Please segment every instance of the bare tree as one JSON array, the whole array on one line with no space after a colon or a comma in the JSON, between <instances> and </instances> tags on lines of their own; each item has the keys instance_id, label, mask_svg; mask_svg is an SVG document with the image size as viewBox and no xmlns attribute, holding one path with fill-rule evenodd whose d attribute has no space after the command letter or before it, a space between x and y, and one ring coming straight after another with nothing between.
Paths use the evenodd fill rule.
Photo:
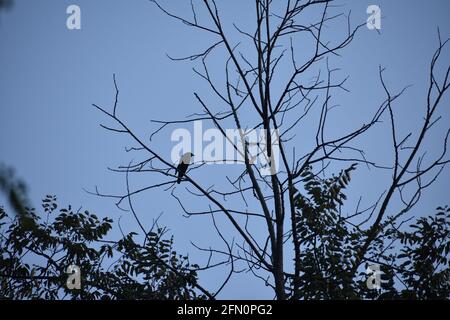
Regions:
<instances>
[{"instance_id":1,"label":"bare tree","mask_svg":"<svg viewBox=\"0 0 450 320\"><path fill-rule=\"evenodd\" d=\"M440 35L438 48L431 60L428 91L422 126L415 131L400 136L394 104L407 88L394 92L386 85L383 67L379 69L380 86L385 90L385 99L373 109L372 116L343 135L330 137L328 115L333 106L331 99L334 90L345 90L346 78L334 80L337 70L331 67L329 57L336 56L349 45L363 24L352 26L350 14L336 13L331 0L286 1L276 6L269 0L255 0L255 29L249 32L230 22L222 20L220 11L214 0L204 0L192 3L192 19L173 13L157 1L151 1L165 14L200 32L210 34L214 40L210 46L198 53L172 60L189 60L199 64L193 71L206 81L217 100L209 102L196 92L195 97L202 111L183 119L153 120L156 127L148 140L137 135L117 114L119 90L114 76L116 95L112 109L93 104L114 122L114 126L101 126L110 131L127 135L138 145L127 150L138 153L143 159L138 163L119 167L112 171L131 173L149 172L159 176L158 182L134 191L128 189L124 195L105 194L95 190L95 195L116 198L118 205L135 195L157 188L167 188L187 216L209 215L218 234L225 244L225 249L197 247L212 256L224 256L223 262L211 263L210 258L202 270L228 264L230 270L223 283L213 294L218 294L237 270L235 266L236 262L245 262L247 269L273 289L277 299L300 298L302 270L302 252L305 248L305 238L297 228L304 213L298 203L306 193L304 186L308 176L317 177L328 167L344 169L335 182L343 188L348 183L350 173L359 163L377 170L391 171L392 179L375 203L363 210L358 207L353 214L344 216L340 204L337 209L340 221L354 227L364 239L354 248L349 267L343 271L349 281L355 278L364 262L378 259L368 255L369 249L386 230L419 202L423 190L434 182L447 164L446 152L449 129L443 138L441 155L426 164L424 158L426 151L425 138L440 119L439 110L449 87L450 66L441 75L436 69L441 54L449 40L442 41ZM200 121L211 121L244 160L244 167L241 173L233 177L226 176L222 182L229 187L208 186L192 176L194 172L201 169L204 163L198 163L190 167L184 178L192 196L204 198L205 208L193 212L187 203L173 191L176 186L176 164L163 156L152 144L151 139L164 129ZM388 165L381 165L365 157L365 151L353 142L374 127L387 124L392 136L393 158ZM295 150L295 134L312 113L318 114L319 119L310 150ZM211 74L207 59L218 50L227 54L223 64L225 80L219 80ZM219 214L225 216L241 240L235 242L226 238L218 226L215 216ZM257 144L258 155L252 154L246 134L248 129L264 129L266 139ZM345 25L341 39L328 39L326 26L333 24L339 25L338 21L344 21ZM252 221L263 222L267 229L266 237L262 241L252 233L250 226ZM265 156L272 171L268 176L261 173L264 165L252 160L261 154ZM231 127L238 129L242 137L237 143L227 136L226 129ZM281 161L279 170L273 170L275 140ZM310 49L298 54L294 44L299 36L306 37L301 47ZM226 31L228 27L233 27L240 36L239 42L233 41ZM245 43L250 44L243 52L239 50ZM248 209L256 206L260 209L253 212ZM237 203L242 203L242 208L232 207ZM311 16L316 17L316 21L310 23ZM286 73L286 66L290 67L290 74Z\"/></svg>"}]
</instances>

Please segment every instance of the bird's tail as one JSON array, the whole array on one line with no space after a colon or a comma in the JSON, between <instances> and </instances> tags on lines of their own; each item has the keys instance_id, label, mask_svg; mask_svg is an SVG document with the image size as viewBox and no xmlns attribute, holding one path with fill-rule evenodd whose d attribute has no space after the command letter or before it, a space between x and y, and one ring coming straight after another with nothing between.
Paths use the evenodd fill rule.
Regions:
<instances>
[{"instance_id":1,"label":"bird's tail","mask_svg":"<svg viewBox=\"0 0 450 320\"><path fill-rule=\"evenodd\" d=\"M177 184L180 184L181 179L179 176L177 179ZM178 171L176 167L175 169L175 175L179 174L178 173Z\"/></svg>"}]
</instances>

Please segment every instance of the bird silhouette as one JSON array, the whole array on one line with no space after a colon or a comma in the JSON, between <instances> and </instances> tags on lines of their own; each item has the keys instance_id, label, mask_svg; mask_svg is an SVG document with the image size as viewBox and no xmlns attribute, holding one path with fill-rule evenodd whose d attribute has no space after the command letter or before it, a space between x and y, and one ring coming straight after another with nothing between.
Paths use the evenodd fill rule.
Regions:
<instances>
[{"instance_id":1,"label":"bird silhouette","mask_svg":"<svg viewBox=\"0 0 450 320\"><path fill-rule=\"evenodd\" d=\"M177 179L177 184L181 184L180 183L183 177L186 172L191 161L191 157L192 157L195 155L190 152L186 152L181 158L180 162L177 167L178 178Z\"/></svg>"}]
</instances>

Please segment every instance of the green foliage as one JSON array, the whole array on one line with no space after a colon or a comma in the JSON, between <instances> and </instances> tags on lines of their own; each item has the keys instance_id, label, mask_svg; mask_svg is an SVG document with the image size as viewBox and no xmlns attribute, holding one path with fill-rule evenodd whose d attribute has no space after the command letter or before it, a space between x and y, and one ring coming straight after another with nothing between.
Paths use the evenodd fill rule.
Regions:
<instances>
[{"instance_id":1,"label":"green foliage","mask_svg":"<svg viewBox=\"0 0 450 320\"><path fill-rule=\"evenodd\" d=\"M351 260L354 255L354 245L361 237L359 233L348 229L338 210L347 197L343 192L349 183L351 172L357 167L353 165L347 169L343 170L339 175L328 179L322 179L313 173L310 167L306 169L302 176L305 192L305 196L297 191L295 196L296 212L296 230L299 235L301 269L300 282L300 299L325 299L340 298L350 295L352 291L346 293L342 291L352 282L345 271L351 266Z\"/></svg>"},{"instance_id":2,"label":"green foliage","mask_svg":"<svg viewBox=\"0 0 450 320\"><path fill-rule=\"evenodd\" d=\"M41 202L45 213L42 217L33 210L29 210L26 215L9 217L0 206L0 298L5 299L183 299L205 298L194 290L197 280L196 265L191 265L186 257L178 255L173 249L173 238L165 239L163 228L158 228L149 233L144 242L140 245L135 239L136 233L128 233L116 242L104 239L112 227L112 220L108 218L101 219L87 211L74 211L71 207L59 209L54 196L48 196ZM65 273L69 265L79 266L81 273L81 289L68 289L66 285L68 274Z\"/></svg>"},{"instance_id":3,"label":"green foliage","mask_svg":"<svg viewBox=\"0 0 450 320\"><path fill-rule=\"evenodd\" d=\"M402 270L402 275L405 283L409 289L406 289L401 292L402 296L420 299L425 299L448 298L450 294L450 266L449 262L450 242L449 238L450 212L450 208L446 207L445 208L439 207L435 216L430 216L426 218L419 218L415 224L411 225L412 232L398 232L398 236L403 246L397 258L402 260L399 266Z\"/></svg>"},{"instance_id":4,"label":"green foliage","mask_svg":"<svg viewBox=\"0 0 450 320\"><path fill-rule=\"evenodd\" d=\"M14 168L5 167L7 166L0 164L0 189L5 195L9 203L16 214L23 214L27 211L27 207L30 206L30 202L28 198L27 189L25 182L15 176Z\"/></svg>"},{"instance_id":5,"label":"green foliage","mask_svg":"<svg viewBox=\"0 0 450 320\"><path fill-rule=\"evenodd\" d=\"M42 214L38 215L35 209L10 217L0 206L0 299L202 299L207 297L198 293L196 265L190 264L186 256L181 256L173 250L173 238L166 238L164 229L158 228L148 233L143 243L138 243L136 233L125 234L117 241L106 240L114 222L108 218L101 219L87 211L75 211L71 208L58 208L56 196L47 196L42 201ZM297 298L304 299L448 299L450 295L450 266L449 262L450 242L450 207L438 208L436 214L419 218L404 229L398 221L399 215L388 216L380 226L380 232L368 248L363 263L354 275L351 271L357 254L367 238L367 231L359 226L342 213L346 197L344 193L351 180L351 174L357 167L352 165L335 176L325 179L313 173L312 168L307 168L302 176L303 190L294 190L296 225L300 258L300 273L296 283L299 287ZM381 289L368 289L366 269L375 262L383 271ZM66 285L67 276L66 271L69 265L78 265L81 271L81 290L68 289ZM287 284L289 296L294 297L294 275L289 275Z\"/></svg>"},{"instance_id":6,"label":"green foliage","mask_svg":"<svg viewBox=\"0 0 450 320\"><path fill-rule=\"evenodd\" d=\"M302 176L304 191L295 190L296 220L296 231L299 237L300 257L300 273L298 282L300 299L396 299L402 298L427 299L448 299L450 295L449 279L450 271L448 256L450 249L450 236L449 232L450 220L450 208L438 208L437 215L420 218L405 231L400 231L397 222L398 216L388 217L381 226L380 233L369 247L365 256L367 258L364 270L359 269L355 276L351 272L358 248L362 246L367 237L367 232L351 222L341 212L346 197L344 192L351 180L350 173L357 168L353 165L331 178L323 179L313 173L311 168L307 168ZM373 263L379 264L383 273L381 286L379 290L368 289L366 268ZM291 293L293 297L294 277L289 277Z\"/></svg>"},{"instance_id":7,"label":"green foliage","mask_svg":"<svg viewBox=\"0 0 450 320\"><path fill-rule=\"evenodd\" d=\"M13 0L0 0L0 10L5 9L7 9L11 8L12 4L13 4Z\"/></svg>"}]
</instances>

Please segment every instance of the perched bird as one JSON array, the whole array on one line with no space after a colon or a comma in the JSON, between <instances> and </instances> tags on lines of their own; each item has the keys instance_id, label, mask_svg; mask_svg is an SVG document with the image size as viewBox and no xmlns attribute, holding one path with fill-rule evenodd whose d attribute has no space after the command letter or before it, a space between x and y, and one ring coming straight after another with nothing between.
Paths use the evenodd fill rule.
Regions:
<instances>
[{"instance_id":1,"label":"perched bird","mask_svg":"<svg viewBox=\"0 0 450 320\"><path fill-rule=\"evenodd\" d=\"M181 184L180 183L183 177L186 172L191 161L191 157L192 157L195 155L190 152L186 152L182 157L177 167L177 171L178 175L177 184Z\"/></svg>"}]
</instances>

